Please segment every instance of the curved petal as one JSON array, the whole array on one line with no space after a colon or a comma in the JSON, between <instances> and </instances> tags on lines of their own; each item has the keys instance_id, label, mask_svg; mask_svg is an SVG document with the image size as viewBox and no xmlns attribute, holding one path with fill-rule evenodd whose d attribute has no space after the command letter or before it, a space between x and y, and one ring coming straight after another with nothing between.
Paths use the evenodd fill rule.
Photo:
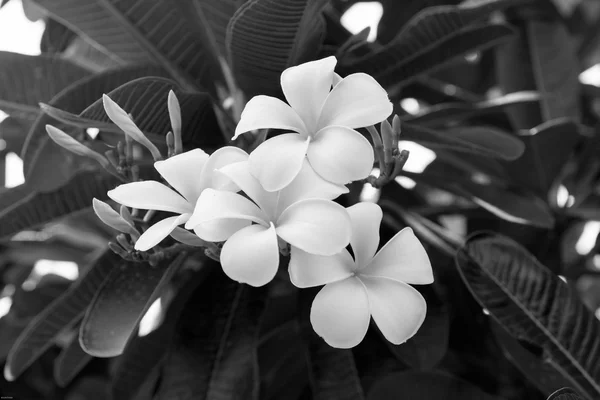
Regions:
<instances>
[{"instance_id":1,"label":"curved petal","mask_svg":"<svg viewBox=\"0 0 600 400\"><path fill-rule=\"evenodd\" d=\"M222 219L242 219L264 224L267 224L267 219L265 214L251 201L239 194L230 192L211 189L205 189L200 196L197 202L192 216L186 224L186 229L194 229L198 224L210 221Z\"/></svg>"},{"instance_id":2,"label":"curved petal","mask_svg":"<svg viewBox=\"0 0 600 400\"><path fill-rule=\"evenodd\" d=\"M334 71L337 61L334 55L326 58L301 64L287 69L281 74L281 85L286 99L293 109L298 113L305 123L309 132L316 132L316 126L321 110L329 93L334 77Z\"/></svg>"},{"instance_id":3,"label":"curved petal","mask_svg":"<svg viewBox=\"0 0 600 400\"><path fill-rule=\"evenodd\" d=\"M346 77L333 88L323 105L317 126L318 130L333 125L345 126L351 128L357 128L364 127L378 123L390 116L393 111L393 106L388 97L387 93L375 79L368 75L363 73L355 73Z\"/></svg>"},{"instance_id":4,"label":"curved petal","mask_svg":"<svg viewBox=\"0 0 600 400\"><path fill-rule=\"evenodd\" d=\"M338 184L345 184L349 182L366 178L370 173L373 167L374 159L373 149L368 140L355 130L340 126L330 126L318 132L315 138L310 144L307 151L307 156L311 165L320 176L329 181Z\"/></svg>"},{"instance_id":5,"label":"curved petal","mask_svg":"<svg viewBox=\"0 0 600 400\"><path fill-rule=\"evenodd\" d=\"M154 167L169 184L186 198L191 204L195 204L196 201L203 189L198 173L203 168L209 157L202 149L195 149L190 151L176 155L165 160L155 162Z\"/></svg>"},{"instance_id":6,"label":"curved petal","mask_svg":"<svg viewBox=\"0 0 600 400\"><path fill-rule=\"evenodd\" d=\"M358 269L362 268L370 262L375 254L380 241L379 229L383 214L381 209L377 204L368 202L361 202L347 208L352 224L352 234L350 242Z\"/></svg>"},{"instance_id":7,"label":"curved petal","mask_svg":"<svg viewBox=\"0 0 600 400\"><path fill-rule=\"evenodd\" d=\"M266 213L269 214L274 214L277 204L278 192L268 192L262 187L260 183L250 172L250 168L248 160L228 165L218 171L226 176L236 185Z\"/></svg>"},{"instance_id":8,"label":"curved petal","mask_svg":"<svg viewBox=\"0 0 600 400\"><path fill-rule=\"evenodd\" d=\"M370 264L360 271L361 275L383 277L411 284L431 284L434 280L431 264L428 256L420 241L416 237L411 228L407 227L399 232L383 246L375 256Z\"/></svg>"},{"instance_id":9,"label":"curved petal","mask_svg":"<svg viewBox=\"0 0 600 400\"><path fill-rule=\"evenodd\" d=\"M245 219L229 219L225 218L210 221L202 222L196 225L193 229L195 234L202 239L209 242L223 242L230 238L234 233L250 225L253 222Z\"/></svg>"},{"instance_id":10,"label":"curved petal","mask_svg":"<svg viewBox=\"0 0 600 400\"><path fill-rule=\"evenodd\" d=\"M273 137L262 143L250 154L249 159L251 173L258 179L265 190L270 191L278 191L289 185L298 174L302 166L309 144L310 138L303 138L297 134L289 133Z\"/></svg>"},{"instance_id":11,"label":"curved petal","mask_svg":"<svg viewBox=\"0 0 600 400\"><path fill-rule=\"evenodd\" d=\"M262 286L270 282L274 277L277 272L279 261L279 251L277 242L277 238L273 224L269 228L259 225L251 225L237 232L230 237L224 245L222 249L220 259L224 272L233 280L253 286L257 287Z\"/></svg>"},{"instance_id":12,"label":"curved petal","mask_svg":"<svg viewBox=\"0 0 600 400\"><path fill-rule=\"evenodd\" d=\"M277 234L291 245L312 254L328 256L341 252L349 243L351 234L351 223L347 211L340 205L329 200L319 199L307 199L295 203L282 212L276 223Z\"/></svg>"},{"instance_id":13,"label":"curved petal","mask_svg":"<svg viewBox=\"0 0 600 400\"><path fill-rule=\"evenodd\" d=\"M331 346L337 348L352 348L360 343L368 330L370 318L369 301L365 287L357 278L349 278L344 280L326 285L316 296L313 302L310 315L310 320L314 330L320 336Z\"/></svg>"},{"instance_id":14,"label":"curved petal","mask_svg":"<svg viewBox=\"0 0 600 400\"><path fill-rule=\"evenodd\" d=\"M140 209L173 212L181 214L191 212L193 206L180 195L165 185L156 181L143 181L119 185L115 189L108 191L108 196L113 200L126 206Z\"/></svg>"},{"instance_id":15,"label":"curved petal","mask_svg":"<svg viewBox=\"0 0 600 400\"><path fill-rule=\"evenodd\" d=\"M318 286L336 282L350 277L354 274L355 266L354 261L348 251L344 249L339 253L332 256L320 256L311 254L292 246L288 271L290 276L290 280L296 287L303 288Z\"/></svg>"},{"instance_id":16,"label":"curved petal","mask_svg":"<svg viewBox=\"0 0 600 400\"><path fill-rule=\"evenodd\" d=\"M342 185L338 185L325 180L318 175L313 169L306 158L299 173L293 181L279 192L278 210L284 210L293 203L302 200L312 198L319 198L332 200L349 191L347 187Z\"/></svg>"},{"instance_id":17,"label":"curved petal","mask_svg":"<svg viewBox=\"0 0 600 400\"><path fill-rule=\"evenodd\" d=\"M234 136L231 140L235 140L241 134L252 130L272 128L273 129L282 129L294 131L304 135L309 134L301 118L294 109L284 102L274 97L260 95L252 98L246 105L241 115L240 121L236 127Z\"/></svg>"},{"instance_id":18,"label":"curved petal","mask_svg":"<svg viewBox=\"0 0 600 400\"><path fill-rule=\"evenodd\" d=\"M200 180L203 188L211 188L221 190L237 191L240 189L226 177L216 171L225 166L231 164L248 160L248 154L239 148L232 146L227 146L218 149L211 154L200 173Z\"/></svg>"},{"instance_id":19,"label":"curved petal","mask_svg":"<svg viewBox=\"0 0 600 400\"><path fill-rule=\"evenodd\" d=\"M179 216L169 217L162 220L149 227L138 239L135 244L135 249L139 251L146 251L155 246L168 236L169 236L174 229L179 225L185 223L190 216L190 214L184 214Z\"/></svg>"},{"instance_id":20,"label":"curved petal","mask_svg":"<svg viewBox=\"0 0 600 400\"><path fill-rule=\"evenodd\" d=\"M389 279L383 278L368 278L360 276L360 278L367 290L371 314L378 327L387 340L396 345L404 343L416 333L425 319L427 306L424 298L419 292L407 284Z\"/></svg>"}]
</instances>

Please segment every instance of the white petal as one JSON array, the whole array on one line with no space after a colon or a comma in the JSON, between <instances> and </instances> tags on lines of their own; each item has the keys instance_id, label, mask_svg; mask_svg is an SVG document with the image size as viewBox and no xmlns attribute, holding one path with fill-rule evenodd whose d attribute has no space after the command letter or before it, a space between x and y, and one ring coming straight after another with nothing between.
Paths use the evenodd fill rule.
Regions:
<instances>
[{"instance_id":1,"label":"white petal","mask_svg":"<svg viewBox=\"0 0 600 400\"><path fill-rule=\"evenodd\" d=\"M273 226L267 228L260 225L251 225L239 231L230 237L224 245L221 252L220 260L224 271L231 279L257 287L262 286L270 282L274 277L277 272L279 261L279 252L276 233Z\"/></svg>"},{"instance_id":2,"label":"white petal","mask_svg":"<svg viewBox=\"0 0 600 400\"><path fill-rule=\"evenodd\" d=\"M334 71L337 61L335 57L331 56L326 58L309 62L286 69L281 76L281 85L286 99L293 109L298 113L305 123L310 132L316 132L316 125L324 103L329 93L334 77Z\"/></svg>"},{"instance_id":3,"label":"white petal","mask_svg":"<svg viewBox=\"0 0 600 400\"><path fill-rule=\"evenodd\" d=\"M252 130L272 128L273 129L283 129L292 131L307 135L307 130L300 116L286 103L274 97L260 95L252 98L246 105L241 115L241 118L235 130L235 134L232 140L235 140L241 134Z\"/></svg>"},{"instance_id":4,"label":"white petal","mask_svg":"<svg viewBox=\"0 0 600 400\"><path fill-rule=\"evenodd\" d=\"M274 213L277 204L278 192L268 192L262 187L260 183L250 172L250 168L248 160L228 165L218 171L226 176L236 185L266 213Z\"/></svg>"},{"instance_id":5,"label":"white petal","mask_svg":"<svg viewBox=\"0 0 600 400\"><path fill-rule=\"evenodd\" d=\"M319 198L332 200L349 191L347 187L342 185L338 185L327 181L320 177L313 169L309 162L305 159L300 172L292 182L279 192L278 210L283 210L293 203L300 200L312 198Z\"/></svg>"},{"instance_id":6,"label":"white petal","mask_svg":"<svg viewBox=\"0 0 600 400\"><path fill-rule=\"evenodd\" d=\"M225 241L238 231L250 225L252 222L245 219L219 219L217 220L208 221L197 224L193 229L197 236L202 239L209 242L221 242Z\"/></svg>"},{"instance_id":7,"label":"white petal","mask_svg":"<svg viewBox=\"0 0 600 400\"><path fill-rule=\"evenodd\" d=\"M291 282L297 287L304 288L323 285L342 280L352 276L355 269L355 263L348 251L343 248L342 252L332 256L320 256L311 254L292 246L288 272L289 272Z\"/></svg>"},{"instance_id":8,"label":"white petal","mask_svg":"<svg viewBox=\"0 0 600 400\"><path fill-rule=\"evenodd\" d=\"M250 169L252 174L258 179L265 190L270 191L278 191L289 185L298 174L302 166L310 140L309 138L304 138L297 134L290 133L272 137L261 144L249 155Z\"/></svg>"},{"instance_id":9,"label":"white petal","mask_svg":"<svg viewBox=\"0 0 600 400\"><path fill-rule=\"evenodd\" d=\"M308 160L316 172L325 179L336 184L345 184L349 182L366 178L370 173L373 167L374 159L373 149L368 140L355 130L340 126L331 126L318 132L315 138L310 144L307 151Z\"/></svg>"},{"instance_id":10,"label":"white petal","mask_svg":"<svg viewBox=\"0 0 600 400\"><path fill-rule=\"evenodd\" d=\"M162 220L149 227L138 239L135 244L135 249L139 251L146 251L155 246L168 236L169 236L174 229L179 225L185 223L190 216L190 214L184 214L179 216L169 217Z\"/></svg>"},{"instance_id":11,"label":"white petal","mask_svg":"<svg viewBox=\"0 0 600 400\"><path fill-rule=\"evenodd\" d=\"M234 163L245 161L248 159L248 154L239 148L232 146L227 146L219 149L212 153L202 169L200 174L200 178L203 188L211 188L221 190L239 191L239 188L226 177L216 171L225 166Z\"/></svg>"},{"instance_id":12,"label":"white petal","mask_svg":"<svg viewBox=\"0 0 600 400\"><path fill-rule=\"evenodd\" d=\"M119 185L114 189L109 191L108 195L112 200L129 207L147 210L155 210L179 213L180 214L191 212L193 205L185 200L182 196L163 184L156 181L143 181Z\"/></svg>"},{"instance_id":13,"label":"white petal","mask_svg":"<svg viewBox=\"0 0 600 400\"><path fill-rule=\"evenodd\" d=\"M387 118L393 111L393 106L388 97L387 93L379 83L369 75L362 73L356 73L346 77L333 88L326 100L323 106L317 127L318 130L328 126L337 125L346 126L352 128L358 128L376 124Z\"/></svg>"},{"instance_id":14,"label":"white petal","mask_svg":"<svg viewBox=\"0 0 600 400\"><path fill-rule=\"evenodd\" d=\"M434 280L431 264L428 256L420 241L416 237L411 228L407 227L398 233L383 246L375 256L370 264L360 271L361 275L384 277L411 284L431 284Z\"/></svg>"},{"instance_id":15,"label":"white petal","mask_svg":"<svg viewBox=\"0 0 600 400\"><path fill-rule=\"evenodd\" d=\"M318 199L307 199L293 204L280 215L276 225L277 233L280 237L291 245L312 254L328 256L339 253L349 244L351 232L351 224L349 216L346 210L338 204L328 200Z\"/></svg>"},{"instance_id":16,"label":"white petal","mask_svg":"<svg viewBox=\"0 0 600 400\"><path fill-rule=\"evenodd\" d=\"M222 219L243 219L260 223L266 224L267 219L264 213L251 201L239 194L231 192L211 189L205 189L202 193L199 198L192 216L186 224L186 229L194 229L198 224L210 221Z\"/></svg>"},{"instance_id":17,"label":"white petal","mask_svg":"<svg viewBox=\"0 0 600 400\"><path fill-rule=\"evenodd\" d=\"M344 280L326 285L316 296L313 302L310 315L310 320L314 330L320 336L331 346L337 348L351 348L359 344L364 337L368 329L370 319L369 302L366 290L360 281L356 278L349 278Z\"/></svg>"},{"instance_id":18,"label":"white petal","mask_svg":"<svg viewBox=\"0 0 600 400\"><path fill-rule=\"evenodd\" d=\"M194 204L203 189L199 176L198 171L201 171L209 157L202 149L195 149L190 151L179 154L166 160L155 162L154 167L169 184L186 198L190 203Z\"/></svg>"},{"instance_id":19,"label":"white petal","mask_svg":"<svg viewBox=\"0 0 600 400\"><path fill-rule=\"evenodd\" d=\"M387 340L396 345L406 342L409 339L417 332L425 319L427 306L424 298L419 292L407 284L389 279L383 278L368 278L360 276L360 279L366 287L370 306L370 311L373 318L378 327Z\"/></svg>"},{"instance_id":20,"label":"white petal","mask_svg":"<svg viewBox=\"0 0 600 400\"><path fill-rule=\"evenodd\" d=\"M380 238L379 233L379 229L383 214L381 208L376 204L368 202L361 202L347 208L352 224L352 234L350 242L357 266L361 268L366 265L371 261L377 250Z\"/></svg>"}]
</instances>

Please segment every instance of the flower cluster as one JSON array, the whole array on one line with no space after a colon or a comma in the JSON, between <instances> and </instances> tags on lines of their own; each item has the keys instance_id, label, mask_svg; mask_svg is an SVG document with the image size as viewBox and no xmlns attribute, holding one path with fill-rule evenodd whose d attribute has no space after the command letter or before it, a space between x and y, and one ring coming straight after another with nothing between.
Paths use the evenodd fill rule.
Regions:
<instances>
[{"instance_id":1,"label":"flower cluster","mask_svg":"<svg viewBox=\"0 0 600 400\"><path fill-rule=\"evenodd\" d=\"M314 300L310 319L315 331L334 347L347 348L357 345L364 337L372 317L384 336L393 343L402 343L413 335L424 320L426 307L423 297L408 284L427 284L433 281L431 266L425 250L409 228L402 230L376 254L383 211L375 204L361 202L346 209L332 200L349 191L345 184L368 177L373 167L374 153L370 142L354 129L377 124L391 115L393 108L384 89L369 75L358 73L342 78L335 73L336 57L329 57L287 69L281 76L281 85L288 104L276 98L258 95L247 103L233 139L244 133L269 128L289 131L264 141L250 155L237 147L223 147L209 156L199 148L155 162L155 168L170 186L156 181L143 181L123 184L108 193L109 197L120 204L137 209L165 211L176 214L157 222L142 233L135 243L135 250L148 250L184 227L204 242L221 243L220 260L223 270L231 279L254 286L261 286L270 282L279 270L280 252L290 253L289 271L291 282L300 288L325 285ZM124 130L136 131L128 124L119 124L115 119L124 114L106 97L107 114ZM352 246L353 256L345 248Z\"/></svg>"}]
</instances>

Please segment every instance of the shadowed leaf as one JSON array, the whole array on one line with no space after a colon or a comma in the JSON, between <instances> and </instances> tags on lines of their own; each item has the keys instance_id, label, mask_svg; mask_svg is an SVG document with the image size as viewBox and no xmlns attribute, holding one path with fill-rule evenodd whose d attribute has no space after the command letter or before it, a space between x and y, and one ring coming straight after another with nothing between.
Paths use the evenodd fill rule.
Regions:
<instances>
[{"instance_id":1,"label":"shadowed leaf","mask_svg":"<svg viewBox=\"0 0 600 400\"><path fill-rule=\"evenodd\" d=\"M54 366L54 378L59 386L64 387L68 385L93 358L93 357L83 351L78 340L77 335L75 335L67 347L62 350L59 356L55 359Z\"/></svg>"}]
</instances>

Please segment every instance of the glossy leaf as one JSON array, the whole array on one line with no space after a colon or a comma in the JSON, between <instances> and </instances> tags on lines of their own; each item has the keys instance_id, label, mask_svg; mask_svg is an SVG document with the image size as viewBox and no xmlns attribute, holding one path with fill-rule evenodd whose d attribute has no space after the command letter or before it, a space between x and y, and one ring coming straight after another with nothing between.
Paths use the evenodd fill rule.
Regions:
<instances>
[{"instance_id":1,"label":"glossy leaf","mask_svg":"<svg viewBox=\"0 0 600 400\"><path fill-rule=\"evenodd\" d=\"M135 333L139 323L147 310L160 295L165 286L181 266L188 255L184 252L178 255L175 259L162 261L158 266L152 266L146 263L127 262L120 265L118 269L113 270L103 286L97 293L88 309L82 322L79 337L80 344L86 353L98 357L113 357L122 353L131 336Z\"/></svg>"},{"instance_id":2,"label":"glossy leaf","mask_svg":"<svg viewBox=\"0 0 600 400\"><path fill-rule=\"evenodd\" d=\"M230 22L227 34L227 45L231 56L232 70L237 82L249 98L255 95L262 94L274 96L280 94L280 75L288 67L314 59L323 40L325 24L321 13L326 1L322 0L250 0L237 11ZM275 29L278 34L273 34Z\"/></svg>"},{"instance_id":3,"label":"glossy leaf","mask_svg":"<svg viewBox=\"0 0 600 400\"><path fill-rule=\"evenodd\" d=\"M546 400L583 400L583 399L577 392L572 389L568 388L562 388L551 394L549 398Z\"/></svg>"},{"instance_id":4,"label":"glossy leaf","mask_svg":"<svg viewBox=\"0 0 600 400\"><path fill-rule=\"evenodd\" d=\"M7 52L0 52L0 109L8 114L25 119L32 120L36 118L39 112L38 103L42 101L47 102L55 95L76 80L86 77L89 72L69 62L56 57L43 55L33 56Z\"/></svg>"},{"instance_id":5,"label":"glossy leaf","mask_svg":"<svg viewBox=\"0 0 600 400\"><path fill-rule=\"evenodd\" d=\"M94 297L95 293L103 284L113 269L118 268L118 264L123 261L109 249L95 262L89 268L87 272L83 275L60 297L53 302L41 313L35 317L20 335L8 356L4 372L5 377L15 379L21 375L29 366L49 348L58 334L74 326L83 316L86 309Z\"/></svg>"},{"instance_id":6,"label":"glossy leaf","mask_svg":"<svg viewBox=\"0 0 600 400\"><path fill-rule=\"evenodd\" d=\"M469 240L456 256L456 262L461 276L479 303L513 336L543 348L545 357L581 392L591 399L600 396L600 367L597 354L600 349L600 323L565 282L561 280L535 259L524 249L506 237L478 235Z\"/></svg>"},{"instance_id":7,"label":"glossy leaf","mask_svg":"<svg viewBox=\"0 0 600 400\"><path fill-rule=\"evenodd\" d=\"M56 359L54 365L54 378L59 386L64 387L70 383L93 358L93 357L83 351L75 334L70 343L64 348Z\"/></svg>"}]
</instances>

